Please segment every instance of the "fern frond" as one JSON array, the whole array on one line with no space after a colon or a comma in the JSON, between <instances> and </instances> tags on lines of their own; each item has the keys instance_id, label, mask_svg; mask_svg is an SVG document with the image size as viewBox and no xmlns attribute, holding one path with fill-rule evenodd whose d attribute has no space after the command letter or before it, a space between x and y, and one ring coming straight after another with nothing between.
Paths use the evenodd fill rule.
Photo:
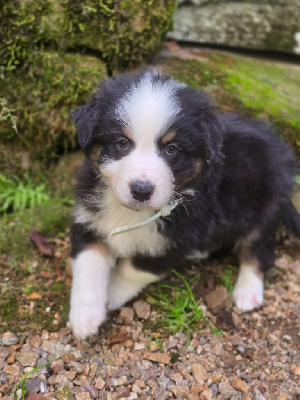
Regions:
<instances>
[{"instance_id":1,"label":"fern frond","mask_svg":"<svg viewBox=\"0 0 300 400\"><path fill-rule=\"evenodd\" d=\"M36 187L33 184L28 174L26 173L23 181L15 175L13 179L9 179L0 173L0 212L8 212L9 210L16 211L21 211L29 207L33 207L49 200L49 195L45 192L46 188L45 184L42 184Z\"/></svg>"}]
</instances>

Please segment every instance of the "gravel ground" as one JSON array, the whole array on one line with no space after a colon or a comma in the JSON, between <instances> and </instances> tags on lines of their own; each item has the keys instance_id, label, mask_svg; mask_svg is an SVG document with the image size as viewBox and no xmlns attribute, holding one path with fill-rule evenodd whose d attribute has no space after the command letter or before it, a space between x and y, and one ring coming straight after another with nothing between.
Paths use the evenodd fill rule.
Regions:
<instances>
[{"instance_id":1,"label":"gravel ground","mask_svg":"<svg viewBox=\"0 0 300 400\"><path fill-rule=\"evenodd\" d=\"M101 329L98 336L91 337L88 341L78 342L67 327L55 332L31 332L29 323L28 332L20 334L7 332L0 336L0 399L12 400L16 386L22 376L47 361L58 359L29 376L25 384L28 400L56 399L60 400L67 399L85 400L92 399L204 399L261 400L265 399L292 400L300 399L300 351L299 291L300 256L289 257L286 253L281 252L275 269L269 274L265 294L265 302L261 310L241 315L235 307L223 310L228 305L228 298L223 296L226 289L222 286L220 302L218 296L220 289L211 278L211 266L216 261L205 261L191 269L191 275L201 266L202 276L208 277L205 288L202 283L196 289L197 297L202 297L201 306L208 321L222 329L222 336L212 334L208 323L189 337L181 332L168 336L153 328L155 320L160 317L155 307L144 301L145 295L115 313ZM17 399L22 398L21 388L17 392ZM210 302L210 298L215 298L216 302ZM215 268L221 268L220 262Z\"/></svg>"}]
</instances>

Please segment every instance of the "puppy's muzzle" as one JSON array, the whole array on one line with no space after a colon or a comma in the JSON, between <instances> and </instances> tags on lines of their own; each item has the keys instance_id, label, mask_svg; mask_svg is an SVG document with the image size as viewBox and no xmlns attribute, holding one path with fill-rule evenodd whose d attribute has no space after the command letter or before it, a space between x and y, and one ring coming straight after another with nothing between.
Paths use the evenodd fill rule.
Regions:
<instances>
[{"instance_id":1,"label":"puppy's muzzle","mask_svg":"<svg viewBox=\"0 0 300 400\"><path fill-rule=\"evenodd\" d=\"M135 181L130 183L130 189L132 196L135 200L142 201L144 201L149 200L152 195L154 191L154 186L148 181Z\"/></svg>"}]
</instances>

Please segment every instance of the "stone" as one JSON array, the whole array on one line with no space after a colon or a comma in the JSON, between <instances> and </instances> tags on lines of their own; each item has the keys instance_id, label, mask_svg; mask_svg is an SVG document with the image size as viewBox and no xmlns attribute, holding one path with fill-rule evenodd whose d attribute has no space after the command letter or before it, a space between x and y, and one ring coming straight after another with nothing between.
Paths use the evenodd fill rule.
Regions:
<instances>
[{"instance_id":1,"label":"stone","mask_svg":"<svg viewBox=\"0 0 300 400\"><path fill-rule=\"evenodd\" d=\"M144 350L146 346L145 343L136 342L134 345L134 350L137 351Z\"/></svg>"},{"instance_id":2,"label":"stone","mask_svg":"<svg viewBox=\"0 0 300 400\"><path fill-rule=\"evenodd\" d=\"M215 324L217 328L224 330L234 330L236 327L237 318L238 318L236 314L229 310L219 310L217 313L216 319L216 323ZM236 316L234 317L233 318L233 313Z\"/></svg>"},{"instance_id":3,"label":"stone","mask_svg":"<svg viewBox=\"0 0 300 400\"><path fill-rule=\"evenodd\" d=\"M283 335L282 340L286 342L291 342L292 341L292 337L289 335Z\"/></svg>"},{"instance_id":4,"label":"stone","mask_svg":"<svg viewBox=\"0 0 300 400\"><path fill-rule=\"evenodd\" d=\"M18 339L16 335L14 333L10 332L6 332L1 336L0 337L0 344L5 346L9 346L14 345L18 343Z\"/></svg>"},{"instance_id":5,"label":"stone","mask_svg":"<svg viewBox=\"0 0 300 400\"><path fill-rule=\"evenodd\" d=\"M159 377L157 382L158 382L159 387L161 387L163 389L167 389L168 386L170 382L170 380L167 376L163 374L163 375Z\"/></svg>"},{"instance_id":6,"label":"stone","mask_svg":"<svg viewBox=\"0 0 300 400\"><path fill-rule=\"evenodd\" d=\"M223 309L232 307L233 303L232 297L228 290L223 286L217 286L214 290L205 296L205 300L207 304L208 309L212 311L213 313L217 313L218 311Z\"/></svg>"},{"instance_id":7,"label":"stone","mask_svg":"<svg viewBox=\"0 0 300 400\"><path fill-rule=\"evenodd\" d=\"M290 396L285 393L280 393L278 397L278 400L290 400Z\"/></svg>"},{"instance_id":8,"label":"stone","mask_svg":"<svg viewBox=\"0 0 300 400\"><path fill-rule=\"evenodd\" d=\"M4 367L3 371L9 375L18 376L19 376L20 372L20 368L19 365L15 364L13 365L9 365L5 367Z\"/></svg>"},{"instance_id":9,"label":"stone","mask_svg":"<svg viewBox=\"0 0 300 400\"><path fill-rule=\"evenodd\" d=\"M170 364L170 358L169 354L163 353L153 353L149 351L145 351L143 355L143 357L147 359L148 360L160 363L166 364Z\"/></svg>"},{"instance_id":10,"label":"stone","mask_svg":"<svg viewBox=\"0 0 300 400\"><path fill-rule=\"evenodd\" d=\"M95 383L95 388L101 390L103 389L106 383L105 382L101 377L98 377Z\"/></svg>"},{"instance_id":11,"label":"stone","mask_svg":"<svg viewBox=\"0 0 300 400\"><path fill-rule=\"evenodd\" d=\"M0 384L3 384L7 382L8 380L8 374L2 373L0 375Z\"/></svg>"},{"instance_id":12,"label":"stone","mask_svg":"<svg viewBox=\"0 0 300 400\"><path fill-rule=\"evenodd\" d=\"M275 335L273 334L269 334L267 338L268 341L270 345L274 345L278 343L279 342L279 338Z\"/></svg>"},{"instance_id":13,"label":"stone","mask_svg":"<svg viewBox=\"0 0 300 400\"><path fill-rule=\"evenodd\" d=\"M65 386L62 386L58 389L57 389L55 393L55 398L56 396L57 400L72 400L73 398L73 394L70 387L67 385L63 385Z\"/></svg>"},{"instance_id":14,"label":"stone","mask_svg":"<svg viewBox=\"0 0 300 400\"><path fill-rule=\"evenodd\" d=\"M48 340L44 340L41 346L43 350L51 354L54 354L63 352L65 348L65 346L59 342L50 341Z\"/></svg>"},{"instance_id":15,"label":"stone","mask_svg":"<svg viewBox=\"0 0 300 400\"><path fill-rule=\"evenodd\" d=\"M98 398L99 392L95 387L94 385L90 384L85 386L85 390L90 394L91 398Z\"/></svg>"},{"instance_id":16,"label":"stone","mask_svg":"<svg viewBox=\"0 0 300 400\"><path fill-rule=\"evenodd\" d=\"M174 386L170 386L169 389L176 397L177 398L182 397L187 398L189 394L189 387L187 386L172 385Z\"/></svg>"},{"instance_id":17,"label":"stone","mask_svg":"<svg viewBox=\"0 0 300 400\"><path fill-rule=\"evenodd\" d=\"M253 394L254 396L253 395L253 400L266 400L264 396L261 393L258 388L254 388Z\"/></svg>"},{"instance_id":18,"label":"stone","mask_svg":"<svg viewBox=\"0 0 300 400\"><path fill-rule=\"evenodd\" d=\"M39 357L39 355L33 352L29 351L25 352L23 352L19 354L17 354L16 359L24 366L30 366L34 364L37 360Z\"/></svg>"},{"instance_id":19,"label":"stone","mask_svg":"<svg viewBox=\"0 0 300 400\"><path fill-rule=\"evenodd\" d=\"M298 0L288 0L275 2L271 0L251 1L236 2L223 0L217 1L186 1L180 5L174 15L174 26L172 32L168 32L168 37L176 40L203 43L208 43L253 49L285 51L300 54L300 4Z\"/></svg>"},{"instance_id":20,"label":"stone","mask_svg":"<svg viewBox=\"0 0 300 400\"><path fill-rule=\"evenodd\" d=\"M128 307L122 307L120 312L119 316L124 322L129 324L132 323L132 322L134 318L134 312L132 308Z\"/></svg>"},{"instance_id":21,"label":"stone","mask_svg":"<svg viewBox=\"0 0 300 400\"><path fill-rule=\"evenodd\" d=\"M25 397L25 400L46 400L46 397L44 395L39 393L40 394L28 392Z\"/></svg>"},{"instance_id":22,"label":"stone","mask_svg":"<svg viewBox=\"0 0 300 400\"><path fill-rule=\"evenodd\" d=\"M237 391L228 383L224 382L221 382L219 385L219 391L221 395L221 399L230 399L231 396L233 396L237 395Z\"/></svg>"},{"instance_id":23,"label":"stone","mask_svg":"<svg viewBox=\"0 0 300 400\"><path fill-rule=\"evenodd\" d=\"M300 376L300 365L292 364L291 368L291 372L295 375Z\"/></svg>"},{"instance_id":24,"label":"stone","mask_svg":"<svg viewBox=\"0 0 300 400\"><path fill-rule=\"evenodd\" d=\"M61 384L60 385L68 382L68 380L67 376L64 376L66 375L60 373L60 374L57 375L55 379L55 383L57 384Z\"/></svg>"},{"instance_id":25,"label":"stone","mask_svg":"<svg viewBox=\"0 0 300 400\"><path fill-rule=\"evenodd\" d=\"M115 387L118 386L126 385L128 382L128 377L126 376L121 376L118 378L109 378L109 384Z\"/></svg>"},{"instance_id":26,"label":"stone","mask_svg":"<svg viewBox=\"0 0 300 400\"><path fill-rule=\"evenodd\" d=\"M36 348L40 347L41 343L41 339L39 335L34 335L30 340L31 347L32 345L35 349Z\"/></svg>"},{"instance_id":27,"label":"stone","mask_svg":"<svg viewBox=\"0 0 300 400\"><path fill-rule=\"evenodd\" d=\"M31 379L27 379L25 382L25 387L28 392L30 392L37 393L41 391L41 385L43 388L43 385L47 387L47 381L43 379L37 378L33 378Z\"/></svg>"},{"instance_id":28,"label":"stone","mask_svg":"<svg viewBox=\"0 0 300 400\"><path fill-rule=\"evenodd\" d=\"M248 389L245 383L240 379L236 377L234 377L231 382L232 387L240 392L244 393L248 393Z\"/></svg>"},{"instance_id":29,"label":"stone","mask_svg":"<svg viewBox=\"0 0 300 400\"><path fill-rule=\"evenodd\" d=\"M223 353L223 345L222 341L218 338L215 337L212 341L211 343L212 345L211 352L214 354L219 356L220 355Z\"/></svg>"},{"instance_id":30,"label":"stone","mask_svg":"<svg viewBox=\"0 0 300 400\"><path fill-rule=\"evenodd\" d=\"M87 392L80 392L82 393L78 393L76 396L76 400L91 400L90 394Z\"/></svg>"},{"instance_id":31,"label":"stone","mask_svg":"<svg viewBox=\"0 0 300 400\"><path fill-rule=\"evenodd\" d=\"M143 319L148 319L150 316L150 305L146 302L142 300L138 300L140 301L136 301L133 305L133 308L138 318Z\"/></svg>"},{"instance_id":32,"label":"stone","mask_svg":"<svg viewBox=\"0 0 300 400\"><path fill-rule=\"evenodd\" d=\"M207 371L203 365L197 363L193 363L191 366L193 376L198 383L202 384L203 382L203 381L207 380L208 376Z\"/></svg>"}]
</instances>

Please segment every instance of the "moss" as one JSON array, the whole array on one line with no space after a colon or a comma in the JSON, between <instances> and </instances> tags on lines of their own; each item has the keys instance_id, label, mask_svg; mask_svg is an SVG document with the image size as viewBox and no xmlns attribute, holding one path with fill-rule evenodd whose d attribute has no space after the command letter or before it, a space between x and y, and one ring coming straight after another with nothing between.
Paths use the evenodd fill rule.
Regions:
<instances>
[{"instance_id":1,"label":"moss","mask_svg":"<svg viewBox=\"0 0 300 400\"><path fill-rule=\"evenodd\" d=\"M43 329L54 331L66 325L69 311L69 288L64 282L59 285L52 285L49 287L47 279L39 276L39 271L35 271L39 286L38 292L42 297L33 302L27 299L26 293L23 293L22 288L27 286L27 282L31 278L23 272L18 272L17 284L9 289L1 293L0 306L0 333L8 330L19 333L27 331L29 327L28 323L30 320L30 330L37 332Z\"/></svg>"},{"instance_id":2,"label":"moss","mask_svg":"<svg viewBox=\"0 0 300 400\"><path fill-rule=\"evenodd\" d=\"M238 111L250 116L269 119L278 129L283 136L294 148L300 156L300 116L299 112L300 106L299 88L300 84L300 70L294 66L286 65L277 63L251 59L244 57L219 54L215 55L208 53L206 60L185 60L173 59L167 61L165 70L179 80L183 81L194 87L204 89L210 93L219 107L224 111Z\"/></svg>"},{"instance_id":3,"label":"moss","mask_svg":"<svg viewBox=\"0 0 300 400\"><path fill-rule=\"evenodd\" d=\"M58 151L65 151L76 146L75 129L70 114L71 109L77 105L85 102L90 93L94 91L102 79L106 76L104 64L100 61L92 57L69 54L61 56L57 53L42 53L38 63L31 67L27 75L17 71L12 79L11 75L5 75L0 78L0 83L3 94L10 108L14 110L17 121L18 134L14 131L9 121L0 122L0 143L5 144L13 143L17 150L27 151L32 158L40 157L48 159L54 157Z\"/></svg>"},{"instance_id":4,"label":"moss","mask_svg":"<svg viewBox=\"0 0 300 400\"><path fill-rule=\"evenodd\" d=\"M140 63L152 55L157 49L166 33L171 29L173 13L175 9L175 0L137 0L133 1L125 0L120 1L106 0L100 2L97 0L64 0L62 3L65 11L64 30L68 36L68 42L75 46L79 45L98 50L103 57L109 69L116 72Z\"/></svg>"},{"instance_id":5,"label":"moss","mask_svg":"<svg viewBox=\"0 0 300 400\"><path fill-rule=\"evenodd\" d=\"M28 235L31 231L36 230L50 237L56 236L59 232L63 232L70 226L71 222L72 208L64 205L57 201L53 201L36 207L32 209L28 209L18 214L10 214L1 216L0 223L0 253L4 253L12 255L17 259L24 260L33 258L34 247L28 238Z\"/></svg>"},{"instance_id":6,"label":"moss","mask_svg":"<svg viewBox=\"0 0 300 400\"><path fill-rule=\"evenodd\" d=\"M47 34L41 27L43 17L48 16L51 12L50 4L48 0L24 1L12 0L0 8L1 26L0 61L0 65L3 71L11 71L23 67L26 72L26 67L36 60L40 48L40 42L44 39Z\"/></svg>"}]
</instances>

